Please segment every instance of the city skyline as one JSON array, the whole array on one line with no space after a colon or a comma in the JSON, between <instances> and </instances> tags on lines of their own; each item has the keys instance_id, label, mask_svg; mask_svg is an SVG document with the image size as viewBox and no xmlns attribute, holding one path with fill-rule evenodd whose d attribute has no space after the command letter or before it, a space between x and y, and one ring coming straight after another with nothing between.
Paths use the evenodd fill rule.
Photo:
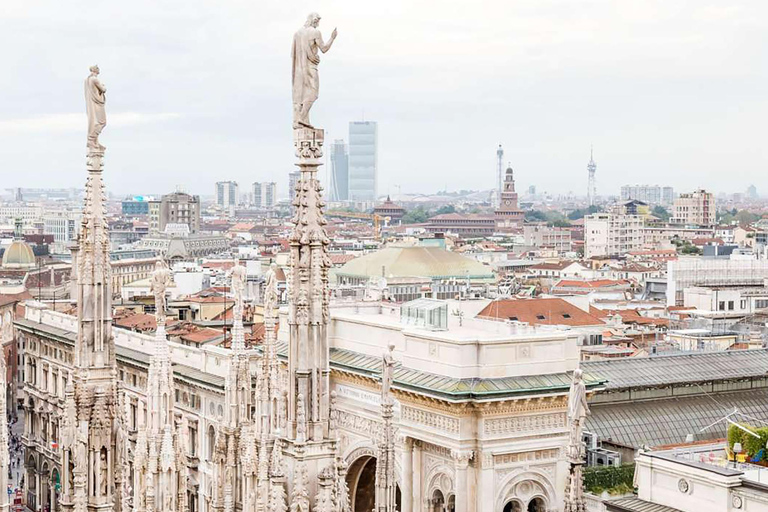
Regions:
<instances>
[{"instance_id":1,"label":"city skyline","mask_svg":"<svg viewBox=\"0 0 768 512\"><path fill-rule=\"evenodd\" d=\"M701 187L718 191L740 191L756 180L767 163L758 129L768 107L760 100L767 76L755 63L766 46L764 6L744 1L721 7L693 4L644 3L644 7L597 2L586 4L484 2L482 9L459 3L443 4L438 18L429 9L396 2L372 24L359 23L365 7L345 2L321 8L323 30L342 27L333 58L324 63L329 70L316 111L326 122L326 141L345 137L349 120L376 119L380 125L379 195L449 189L491 189L496 181L495 149L502 142L520 185L556 194L584 191L589 146L593 143L598 166L598 195L614 194L625 181L669 184L677 189ZM208 173L244 183L285 180L293 165L283 156L292 143L287 118L291 103L284 86L291 79L284 47L286 30L301 21L297 6L231 6L216 10L192 3L180 14L176 7L137 4L127 8L76 9L46 1L32 6L8 6L2 15L7 26L0 41L16 48L2 83L7 99L0 110L4 168L28 170L11 176L8 186L34 186L39 179L53 186L80 186L78 137L82 134L79 69L99 62L104 82L115 98L104 144L112 148L107 184L114 193L135 191L135 184L150 181L166 192L183 182L195 194L206 194L211 184L197 178ZM390 42L393 25L408 44ZM738 167L740 183L722 169ZM50 49L45 55L34 50L40 43ZM36 151L44 140L49 148L43 155Z\"/></svg>"}]
</instances>

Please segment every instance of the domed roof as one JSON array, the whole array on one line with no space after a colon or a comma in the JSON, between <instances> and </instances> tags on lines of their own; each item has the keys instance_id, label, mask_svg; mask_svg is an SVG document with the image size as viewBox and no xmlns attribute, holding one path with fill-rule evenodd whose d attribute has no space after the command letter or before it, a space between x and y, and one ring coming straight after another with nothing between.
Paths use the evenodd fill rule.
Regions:
<instances>
[{"instance_id":1,"label":"domed roof","mask_svg":"<svg viewBox=\"0 0 768 512\"><path fill-rule=\"evenodd\" d=\"M459 278L486 279L493 282L494 274L490 268L475 260L441 248L435 247L413 246L415 247L387 247L349 261L337 270L336 274L340 276L363 277L381 277L383 272L385 278L396 277L427 277L433 279Z\"/></svg>"},{"instance_id":2,"label":"domed roof","mask_svg":"<svg viewBox=\"0 0 768 512\"><path fill-rule=\"evenodd\" d=\"M35 257L32 249L25 241L16 239L5 251L2 260L2 267L8 269L20 269L35 268Z\"/></svg>"}]
</instances>

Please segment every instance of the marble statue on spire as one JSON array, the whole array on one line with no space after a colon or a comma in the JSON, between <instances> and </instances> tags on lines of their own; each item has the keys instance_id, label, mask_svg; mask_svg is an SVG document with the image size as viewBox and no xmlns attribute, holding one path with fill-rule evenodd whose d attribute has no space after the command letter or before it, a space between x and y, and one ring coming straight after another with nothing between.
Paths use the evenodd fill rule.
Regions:
<instances>
[{"instance_id":1,"label":"marble statue on spire","mask_svg":"<svg viewBox=\"0 0 768 512\"><path fill-rule=\"evenodd\" d=\"M583 476L582 471L585 461L584 444L582 438L585 418L590 414L587 402L587 395L582 370L576 369L573 374L573 378L568 397L568 423L570 430L570 434L566 457L569 468L569 474L566 482L564 512L586 512L586 505L583 492Z\"/></svg>"},{"instance_id":2,"label":"marble statue on spire","mask_svg":"<svg viewBox=\"0 0 768 512\"><path fill-rule=\"evenodd\" d=\"M573 450L570 454L571 458L580 460L583 458L582 453L582 436L584 423L586 416L590 414L586 394L586 388L583 379L583 373L581 369L576 369L573 374L573 378L569 393L568 406L568 419L570 430L570 437L569 450Z\"/></svg>"},{"instance_id":3,"label":"marble statue on spire","mask_svg":"<svg viewBox=\"0 0 768 512\"><path fill-rule=\"evenodd\" d=\"M294 34L292 53L292 71L293 105L294 118L293 123L294 129L304 127L312 128L309 118L309 112L313 104L317 100L319 93L319 85L318 66L320 59L318 51L325 53L330 49L337 36L337 29L333 30L329 41L325 43L318 28L320 17L317 13L310 13L307 18L306 23Z\"/></svg>"},{"instance_id":4,"label":"marble statue on spire","mask_svg":"<svg viewBox=\"0 0 768 512\"><path fill-rule=\"evenodd\" d=\"M85 89L86 109L88 121L87 144L88 149L93 150L104 151L105 147L99 143L98 138L100 134L106 125L105 98L106 92L106 88L103 83L99 80L98 76L100 72L98 65L95 65L90 68L90 74L85 81Z\"/></svg>"},{"instance_id":5,"label":"marble statue on spire","mask_svg":"<svg viewBox=\"0 0 768 512\"><path fill-rule=\"evenodd\" d=\"M394 344L389 344L382 357L382 369L381 408L382 428L378 442L378 450L376 462L375 485L375 512L396 512L395 441L396 433L393 418L394 401L391 390L394 374L394 370L397 364L393 356Z\"/></svg>"},{"instance_id":6,"label":"marble statue on spire","mask_svg":"<svg viewBox=\"0 0 768 512\"><path fill-rule=\"evenodd\" d=\"M172 280L172 274L163 260L158 260L155 265L155 269L151 275L150 288L155 300L155 317L158 324L165 324L166 298L166 291Z\"/></svg>"},{"instance_id":7,"label":"marble statue on spire","mask_svg":"<svg viewBox=\"0 0 768 512\"><path fill-rule=\"evenodd\" d=\"M239 259L234 259L234 265L230 271L231 287L235 303L234 308L242 315L244 304L244 297L247 274L246 268L239 263Z\"/></svg>"},{"instance_id":8,"label":"marble statue on spire","mask_svg":"<svg viewBox=\"0 0 768 512\"><path fill-rule=\"evenodd\" d=\"M385 351L382 357L382 387L381 391L382 403L392 400L390 390L392 383L396 362L393 356L394 345L389 343L387 352Z\"/></svg>"}]
</instances>

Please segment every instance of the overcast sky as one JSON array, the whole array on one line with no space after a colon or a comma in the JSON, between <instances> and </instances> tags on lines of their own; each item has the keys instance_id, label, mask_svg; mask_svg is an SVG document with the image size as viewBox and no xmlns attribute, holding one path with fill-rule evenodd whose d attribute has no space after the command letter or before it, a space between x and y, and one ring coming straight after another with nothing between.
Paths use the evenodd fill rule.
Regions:
<instances>
[{"instance_id":1,"label":"overcast sky","mask_svg":"<svg viewBox=\"0 0 768 512\"><path fill-rule=\"evenodd\" d=\"M470 0L206 1L68 1L7 0L0 2L0 45L3 57L0 78L0 186L83 186L86 126L82 83L91 64L99 63L106 88L108 124L100 140L108 147L105 174L108 188L115 193L164 193L180 185L192 193L212 194L215 180L235 179L243 186L254 181L277 181L281 197L294 162L291 133L290 49L292 36L312 9L322 14L321 29L327 39L336 25L340 36L320 64L321 96L312 111L312 122L328 131L328 139L347 138L347 122L364 118L379 122L379 192L386 193L489 188L495 183L495 149L500 142L515 171L519 191L534 183L540 191L585 193L590 144L594 146L599 194L614 194L623 183L670 184L680 191L700 186L719 191L743 191L752 182L766 194L768 95L768 2L728 0Z\"/></svg>"}]
</instances>

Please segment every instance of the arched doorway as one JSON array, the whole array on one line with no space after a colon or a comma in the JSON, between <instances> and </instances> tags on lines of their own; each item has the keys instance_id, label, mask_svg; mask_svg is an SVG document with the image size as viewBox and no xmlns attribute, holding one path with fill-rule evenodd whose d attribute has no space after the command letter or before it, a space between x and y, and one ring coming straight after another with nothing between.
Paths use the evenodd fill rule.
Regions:
<instances>
[{"instance_id":1,"label":"arched doorway","mask_svg":"<svg viewBox=\"0 0 768 512\"><path fill-rule=\"evenodd\" d=\"M47 463L44 463L42 467L41 475L39 499L41 507L42 512L50 512L50 498L49 475L49 468Z\"/></svg>"},{"instance_id":2,"label":"arched doorway","mask_svg":"<svg viewBox=\"0 0 768 512\"><path fill-rule=\"evenodd\" d=\"M456 512L456 506L455 504L456 498L454 494L450 494L447 500L446 507L446 509L445 507L446 512Z\"/></svg>"},{"instance_id":3,"label":"arched doorway","mask_svg":"<svg viewBox=\"0 0 768 512\"><path fill-rule=\"evenodd\" d=\"M364 456L355 460L349 468L347 476L347 482L350 494L350 502L352 512L369 512L375 508L375 485L376 459L372 456Z\"/></svg>"},{"instance_id":4,"label":"arched doorway","mask_svg":"<svg viewBox=\"0 0 768 512\"><path fill-rule=\"evenodd\" d=\"M60 476L59 471L55 468L51 471L50 480L50 484L52 491L51 512L58 512L58 504L60 499L61 487Z\"/></svg>"},{"instance_id":5,"label":"arched doorway","mask_svg":"<svg viewBox=\"0 0 768 512\"><path fill-rule=\"evenodd\" d=\"M544 500L540 497L535 497L529 501L527 509L528 512L546 512L546 505Z\"/></svg>"},{"instance_id":6,"label":"arched doorway","mask_svg":"<svg viewBox=\"0 0 768 512\"><path fill-rule=\"evenodd\" d=\"M376 458L370 455L364 455L354 460L350 466L346 478L349 491L350 503L352 512L369 512L375 508L375 502L376 492L375 488L376 482ZM400 486L396 487L396 509L401 511L401 495Z\"/></svg>"},{"instance_id":7,"label":"arched doorway","mask_svg":"<svg viewBox=\"0 0 768 512\"><path fill-rule=\"evenodd\" d=\"M430 512L444 512L445 499L443 493L439 490L435 490L433 493L430 504L431 504Z\"/></svg>"},{"instance_id":8,"label":"arched doorway","mask_svg":"<svg viewBox=\"0 0 768 512\"><path fill-rule=\"evenodd\" d=\"M37 510L37 471L35 458L31 455L30 455L27 461L24 479L24 486L26 489L26 501L27 507L33 510Z\"/></svg>"},{"instance_id":9,"label":"arched doorway","mask_svg":"<svg viewBox=\"0 0 768 512\"><path fill-rule=\"evenodd\" d=\"M510 500L504 507L503 512L523 512L523 506L521 502L517 500Z\"/></svg>"}]
</instances>

